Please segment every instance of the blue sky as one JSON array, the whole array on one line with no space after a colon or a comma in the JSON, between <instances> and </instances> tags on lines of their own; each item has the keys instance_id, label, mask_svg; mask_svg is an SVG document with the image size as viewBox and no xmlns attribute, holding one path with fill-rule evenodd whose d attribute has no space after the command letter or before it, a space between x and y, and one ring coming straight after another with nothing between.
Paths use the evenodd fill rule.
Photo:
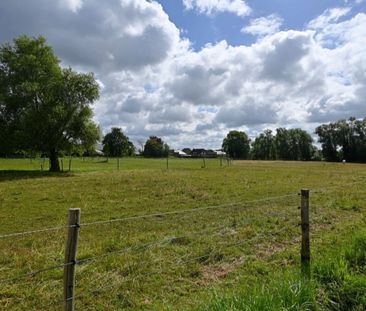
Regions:
<instances>
[{"instance_id":1,"label":"blue sky","mask_svg":"<svg viewBox=\"0 0 366 311\"><path fill-rule=\"evenodd\" d=\"M0 2L0 44L10 41L20 35L45 36L64 66L70 66L75 70L94 73L101 86L101 96L93 107L96 121L106 133L112 127L120 127L134 142L143 141L150 135L160 136L173 148L194 147L219 148L229 130L244 130L252 139L265 129L300 127L312 133L319 124L353 116L357 118L366 118L366 0L134 0L10 0Z\"/></svg>"},{"instance_id":2,"label":"blue sky","mask_svg":"<svg viewBox=\"0 0 366 311\"><path fill-rule=\"evenodd\" d=\"M251 19L276 14L282 17L284 21L282 29L291 29L302 30L308 22L320 15L328 8L347 6L353 1L335 0L308 0L304 1L290 0L249 0L245 2L252 8L251 16L239 17L232 13L228 12L219 13L209 16L193 10L187 10L181 1L177 0L158 0L173 22L180 29L187 31L182 33L189 38L195 49L199 49L206 44L225 40L231 45L253 44L257 39L249 34L244 34L240 32L241 28L246 24L248 24ZM353 10L356 12L366 12L365 3L357 3L353 2Z\"/></svg>"}]
</instances>

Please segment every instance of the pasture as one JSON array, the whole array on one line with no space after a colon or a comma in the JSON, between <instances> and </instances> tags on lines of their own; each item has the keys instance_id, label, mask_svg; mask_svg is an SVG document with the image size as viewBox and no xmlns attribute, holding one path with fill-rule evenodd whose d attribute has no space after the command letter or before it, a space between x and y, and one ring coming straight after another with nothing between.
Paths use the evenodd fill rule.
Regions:
<instances>
[{"instance_id":1,"label":"pasture","mask_svg":"<svg viewBox=\"0 0 366 311\"><path fill-rule=\"evenodd\" d=\"M366 165L316 162L246 161L235 161L230 165L217 159L207 159L204 168L202 159L169 159L169 170L166 165L166 159L123 158L117 171L117 159L97 159L73 159L70 172L51 174L46 172L48 163L38 159L0 159L0 238L0 290L0 304L7 310L62 310L63 268L49 269L63 264L66 233L65 229L15 236L5 236L11 233L66 226L68 208L81 208L81 223L76 272L76 310L196 310L208 304L216 292L234 292L244 290L256 284L266 284L271 275L280 271L297 271L299 267L300 230L299 191L303 188L310 189L310 206L312 261L320 260L324 252L341 246L349 235L365 225ZM23 275L41 269L47 270L33 275ZM68 159L64 159L64 169L68 167ZM39 170L42 163L44 171Z\"/></svg>"}]
</instances>

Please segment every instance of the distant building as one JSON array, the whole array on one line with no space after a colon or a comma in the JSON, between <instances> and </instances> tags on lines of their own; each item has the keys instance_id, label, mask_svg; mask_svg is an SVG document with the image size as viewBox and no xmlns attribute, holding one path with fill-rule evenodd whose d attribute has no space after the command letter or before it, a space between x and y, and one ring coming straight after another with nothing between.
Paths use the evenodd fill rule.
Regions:
<instances>
[{"instance_id":1,"label":"distant building","mask_svg":"<svg viewBox=\"0 0 366 311\"><path fill-rule=\"evenodd\" d=\"M192 151L190 148L183 148L182 151L187 154L190 155Z\"/></svg>"},{"instance_id":2,"label":"distant building","mask_svg":"<svg viewBox=\"0 0 366 311\"><path fill-rule=\"evenodd\" d=\"M174 152L174 156L181 158L187 158L192 156L186 153L182 150L175 150Z\"/></svg>"},{"instance_id":3,"label":"distant building","mask_svg":"<svg viewBox=\"0 0 366 311\"><path fill-rule=\"evenodd\" d=\"M224 151L220 150L216 150L215 153L216 151L217 156L221 157L225 157L226 155L226 153Z\"/></svg>"},{"instance_id":4,"label":"distant building","mask_svg":"<svg viewBox=\"0 0 366 311\"><path fill-rule=\"evenodd\" d=\"M192 149L191 156L197 158L201 157L210 158L214 158L218 156L216 151L210 149L206 150L207 149L198 148L200 149Z\"/></svg>"},{"instance_id":5,"label":"distant building","mask_svg":"<svg viewBox=\"0 0 366 311\"><path fill-rule=\"evenodd\" d=\"M204 149L197 148L199 149L192 149L191 154L191 156L196 158L199 157L204 157L206 153L206 150Z\"/></svg>"}]
</instances>

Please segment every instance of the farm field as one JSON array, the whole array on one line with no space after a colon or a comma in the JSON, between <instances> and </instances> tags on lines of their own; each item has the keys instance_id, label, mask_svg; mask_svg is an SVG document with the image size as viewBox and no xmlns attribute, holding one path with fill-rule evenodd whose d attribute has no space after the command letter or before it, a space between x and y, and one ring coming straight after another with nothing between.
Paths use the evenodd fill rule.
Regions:
<instances>
[{"instance_id":1,"label":"farm field","mask_svg":"<svg viewBox=\"0 0 366 311\"><path fill-rule=\"evenodd\" d=\"M210 304L214 293L245 290L255 284L266 283L272 273L299 270L300 228L299 189L310 189L310 206L312 261L321 260L324 252L342 246L347 237L365 226L366 176L366 165L314 162L250 161L233 161L230 165L217 159L206 159L204 169L202 159L169 159L168 170L166 159L121 158L118 171L116 159L74 159L71 163L71 171L58 174L47 173L48 161L23 159L0 159L0 306L5 306L4 310L62 310L63 286L63 268L47 269L63 265L66 229L13 236L8 234L65 226L69 208L81 208L81 223L76 272L76 310L196 310ZM47 270L37 274L23 275L43 269ZM68 159L64 158L64 169L68 168Z\"/></svg>"}]
</instances>

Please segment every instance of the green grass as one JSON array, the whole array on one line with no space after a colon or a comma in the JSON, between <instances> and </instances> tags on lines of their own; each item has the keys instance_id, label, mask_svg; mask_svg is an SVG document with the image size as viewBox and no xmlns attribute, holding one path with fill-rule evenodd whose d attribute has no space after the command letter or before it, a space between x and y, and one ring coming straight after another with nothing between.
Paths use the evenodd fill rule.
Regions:
<instances>
[{"instance_id":1,"label":"green grass","mask_svg":"<svg viewBox=\"0 0 366 311\"><path fill-rule=\"evenodd\" d=\"M232 166L221 165L218 159L206 160L206 168L201 168L203 160L169 159L169 170L166 169L166 159L150 159L128 158L121 159L119 172L116 159L111 159L107 162L97 159L72 159L72 171L56 175L40 170L40 160L21 159L17 160L0 159L0 234L66 225L68 208L80 207L82 223L133 216L229 204L235 202L239 204L188 213L165 215L103 225L81 227L78 260L110 253L96 261L78 266L76 280L76 307L80 310L196 310L212 298L212 291L232 293L237 290L247 292L249 297L256 297L247 289L254 288L276 299L276 292L261 286L268 284L274 271L297 271L299 264L299 198L296 194L301 188L320 189L311 193L312 251L315 260L322 257L324 250L340 248L345 237L365 224L366 166L354 164L289 162L234 161ZM7 278L58 264L63 262L66 230L0 240L0 279ZM4 305L6 310L61 310L62 288L62 269L57 269L0 286L0 305ZM291 288L302 297L313 297L313 288L304 286L288 275L288 281L294 280L294 287L282 289L292 304ZM167 239L171 240L158 246L138 249L124 254L112 253L127 247ZM295 195L268 201L260 199L295 193ZM363 251L359 252L355 265L362 260ZM64 169L68 160L64 158ZM43 166L47 170L47 160ZM45 304L52 304L41 308Z\"/></svg>"},{"instance_id":2,"label":"green grass","mask_svg":"<svg viewBox=\"0 0 366 311\"><path fill-rule=\"evenodd\" d=\"M348 237L335 249L327 250L312 263L312 277L309 279L301 275L297 269L290 267L281 271L270 271L267 275L258 277L253 281L238 286L239 290L229 291L213 291L210 303L201 305L199 311L217 311L224 310L237 311L241 310L246 311L308 310L360 311L366 309L366 277L364 273L366 266L365 260L366 248L366 231L362 229Z\"/></svg>"}]
</instances>

